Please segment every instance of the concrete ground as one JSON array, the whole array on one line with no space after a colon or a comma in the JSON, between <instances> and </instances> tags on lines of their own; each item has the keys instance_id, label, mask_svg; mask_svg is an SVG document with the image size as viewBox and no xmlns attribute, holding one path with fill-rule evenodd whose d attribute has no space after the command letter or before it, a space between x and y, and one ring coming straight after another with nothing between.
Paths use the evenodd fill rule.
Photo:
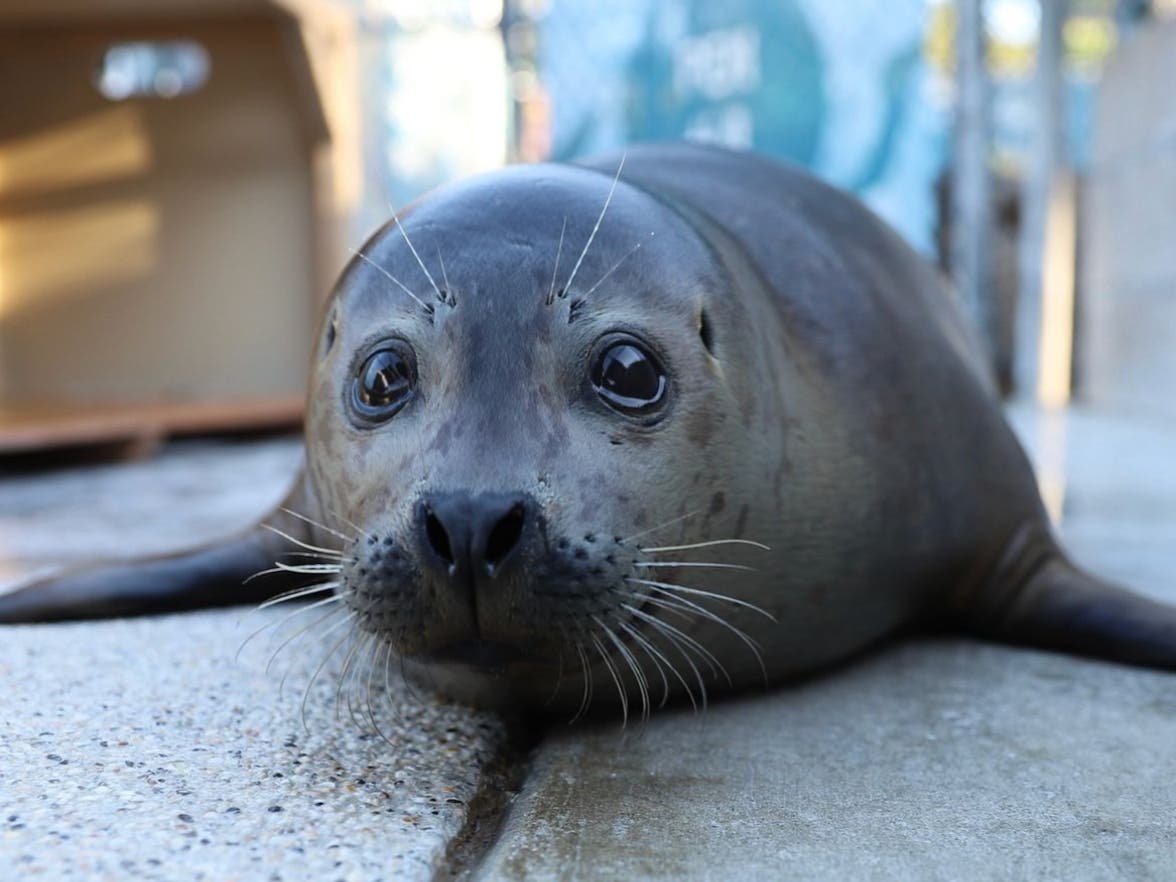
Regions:
<instances>
[{"instance_id":1,"label":"concrete ground","mask_svg":"<svg viewBox=\"0 0 1176 882\"><path fill-rule=\"evenodd\" d=\"M494 717L426 700L376 676L371 684L381 732L366 724L368 679L352 677L338 690L349 647L343 629L297 631L318 618L316 611L294 616L280 607L259 613L231 610L117 621L3 628L0 636L0 880L252 879L430 880L449 860L448 852L479 824L479 795L503 781L504 729ZM58 562L157 552L230 532L257 518L279 501L300 458L297 441L174 445L156 460L130 465L71 469L5 480L0 485L0 550L7 558L7 576L48 571ZM311 677L332 648L337 648L312 686Z\"/></svg>"},{"instance_id":2,"label":"concrete ground","mask_svg":"<svg viewBox=\"0 0 1176 882\"><path fill-rule=\"evenodd\" d=\"M303 619L222 611L124 621L4 628L0 643L0 879L430 879L466 866L477 879L1172 879L1176 869L1176 676L949 638L911 640L796 687L716 705L702 718L678 711L622 733L617 725L554 727L524 764L519 762L498 719L371 682L381 735L364 723L369 683L359 677L337 692L346 641L308 691L314 669L343 634L316 628L292 640L265 672L272 655ZM75 559L164 549L246 524L278 499L297 458L297 444L272 441L248 445L177 444L153 462L11 477L0 483L0 552L10 578ZM1045 494L1076 557L1096 570L1176 603L1176 427L1074 412L1050 419L1019 409L1013 420L1037 455ZM242 641L267 623L268 627L235 658Z\"/></svg>"}]
</instances>

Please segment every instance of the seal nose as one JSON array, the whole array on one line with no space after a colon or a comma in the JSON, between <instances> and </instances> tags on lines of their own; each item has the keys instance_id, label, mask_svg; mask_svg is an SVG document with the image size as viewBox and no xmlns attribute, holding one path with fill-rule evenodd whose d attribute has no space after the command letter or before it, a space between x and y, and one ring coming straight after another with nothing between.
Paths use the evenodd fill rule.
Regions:
<instances>
[{"instance_id":1,"label":"seal nose","mask_svg":"<svg viewBox=\"0 0 1176 882\"><path fill-rule=\"evenodd\" d=\"M520 494L484 494L450 493L432 495L424 499L420 510L426 556L442 566L451 577L465 573L495 577L508 562L518 548L531 513L528 498Z\"/></svg>"}]
</instances>

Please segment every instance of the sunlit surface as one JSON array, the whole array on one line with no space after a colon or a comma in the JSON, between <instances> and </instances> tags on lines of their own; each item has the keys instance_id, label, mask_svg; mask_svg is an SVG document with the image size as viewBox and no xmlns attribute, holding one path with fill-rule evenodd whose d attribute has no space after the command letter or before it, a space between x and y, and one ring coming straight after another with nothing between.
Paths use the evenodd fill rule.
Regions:
<instances>
[{"instance_id":1,"label":"sunlit surface","mask_svg":"<svg viewBox=\"0 0 1176 882\"><path fill-rule=\"evenodd\" d=\"M1033 454L1040 494L1051 521L1055 528L1061 524L1065 511L1067 484L1067 456L1068 424L1066 414L1056 411L1048 410L1034 413L1025 439Z\"/></svg>"},{"instance_id":2,"label":"sunlit surface","mask_svg":"<svg viewBox=\"0 0 1176 882\"><path fill-rule=\"evenodd\" d=\"M1047 220L1043 258L1041 335L1038 375L1038 397L1043 406L1056 409L1066 404L1070 398L1074 329L1076 246L1076 224L1075 183L1072 174L1060 175L1051 194Z\"/></svg>"},{"instance_id":3,"label":"sunlit surface","mask_svg":"<svg viewBox=\"0 0 1176 882\"><path fill-rule=\"evenodd\" d=\"M146 133L140 108L124 105L100 111L68 121L55 127L0 142L0 200L12 200L36 196L67 188L124 179L148 172L152 162L151 145Z\"/></svg>"},{"instance_id":4,"label":"sunlit surface","mask_svg":"<svg viewBox=\"0 0 1176 882\"><path fill-rule=\"evenodd\" d=\"M0 322L33 310L47 309L66 299L86 296L107 286L142 278L153 271L157 262L156 241L161 221L154 205L145 199L112 200L79 208L52 210L0 218Z\"/></svg>"},{"instance_id":5,"label":"sunlit surface","mask_svg":"<svg viewBox=\"0 0 1176 882\"><path fill-rule=\"evenodd\" d=\"M1172 575L1176 568L1176 424L1172 420L1072 406L1052 412L1020 402L1006 411L1034 464L1043 498L1066 546L1078 562L1115 581L1171 601L1175 599Z\"/></svg>"}]
</instances>

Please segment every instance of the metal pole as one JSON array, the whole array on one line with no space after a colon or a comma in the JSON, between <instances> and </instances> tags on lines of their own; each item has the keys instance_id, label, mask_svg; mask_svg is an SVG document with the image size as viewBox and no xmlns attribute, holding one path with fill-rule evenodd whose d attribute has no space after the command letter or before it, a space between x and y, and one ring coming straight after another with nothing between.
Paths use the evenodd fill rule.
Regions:
<instances>
[{"instance_id":1,"label":"metal pole","mask_svg":"<svg viewBox=\"0 0 1176 882\"><path fill-rule=\"evenodd\" d=\"M995 347L995 301L992 290L991 231L991 178L988 164L991 126L991 92L986 63L986 43L983 18L983 0L957 0L956 48L958 96L955 141L951 264L958 291L978 326L991 354Z\"/></svg>"}]
</instances>

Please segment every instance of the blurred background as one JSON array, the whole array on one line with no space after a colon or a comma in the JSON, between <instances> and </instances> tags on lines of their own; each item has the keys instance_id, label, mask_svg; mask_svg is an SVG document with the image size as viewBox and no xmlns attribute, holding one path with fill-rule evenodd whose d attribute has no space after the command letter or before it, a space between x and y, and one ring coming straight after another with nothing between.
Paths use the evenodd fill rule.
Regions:
<instances>
[{"instance_id":1,"label":"blurred background","mask_svg":"<svg viewBox=\"0 0 1176 882\"><path fill-rule=\"evenodd\" d=\"M1176 0L675 0L0 0L0 455L104 446L139 453L174 435L277 429L297 424L315 314L350 252L398 206L451 179L514 162L565 160L641 140L689 138L755 150L792 161L857 194L950 276L984 333L1005 392L1049 409L1077 400L1114 411L1176 416Z\"/></svg>"}]
</instances>

